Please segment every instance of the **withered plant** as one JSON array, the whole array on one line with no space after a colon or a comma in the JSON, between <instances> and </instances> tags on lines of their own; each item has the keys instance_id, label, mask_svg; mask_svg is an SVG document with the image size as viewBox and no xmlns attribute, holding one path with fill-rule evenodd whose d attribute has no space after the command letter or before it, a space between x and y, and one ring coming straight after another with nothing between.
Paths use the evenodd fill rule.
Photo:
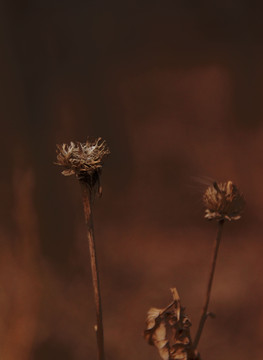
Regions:
<instances>
[{"instance_id":1,"label":"withered plant","mask_svg":"<svg viewBox=\"0 0 263 360\"><path fill-rule=\"evenodd\" d=\"M218 228L217 235L215 240L205 300L198 327L194 340L191 339L190 330L191 323L180 304L180 299L177 290L172 288L173 302L164 309L151 308L148 312L146 323L145 338L150 345L154 345L158 350L160 355L163 360L201 360L200 354L197 348L206 321L209 316L214 316L208 310L219 247L221 241L223 226L226 220L230 221L240 219L244 209L245 203L244 198L235 184L231 180L224 183L219 183L215 182L207 188L203 196L203 201L205 208L205 218L209 220L216 220L218 223Z\"/></svg>"},{"instance_id":2,"label":"withered plant","mask_svg":"<svg viewBox=\"0 0 263 360\"><path fill-rule=\"evenodd\" d=\"M148 311L146 323L146 329L144 333L145 338L151 346L152 344L157 348L162 359L166 360L175 359L181 359L185 360L190 359L197 359L195 352L193 352L193 347L190 332L190 328L191 324L190 320L184 311L185 309L181 307L180 298L176 288L171 289L173 300L165 309L152 308Z\"/></svg>"},{"instance_id":3,"label":"withered plant","mask_svg":"<svg viewBox=\"0 0 263 360\"><path fill-rule=\"evenodd\" d=\"M203 202L205 206L205 218L209 220L215 220L218 224L218 229L213 251L211 265L204 304L196 334L193 340L190 331L191 323L182 305L176 288L171 288L173 300L172 303L163 309L151 308L148 312L146 324L145 337L149 344L154 346L158 349L160 357L164 360L201 360L201 356L198 350L198 346L206 320L210 316L214 316L208 310L216 264L219 247L221 241L223 226L226 220L230 221L240 219L244 208L245 202L243 196L232 181L228 181L224 183L219 183L215 182L207 188L203 196ZM81 185L90 256L95 303L96 307L97 324L95 328L97 337L98 356L99 360L105 360L103 328L101 300L94 235L94 231L92 215L92 208L96 193L101 193L100 178L103 162L104 159L110 152L105 141L99 138L94 142L86 141L86 143L72 142L68 145L67 144L57 145L57 160L56 164L64 168L62 174L66 176L75 175Z\"/></svg>"},{"instance_id":4,"label":"withered plant","mask_svg":"<svg viewBox=\"0 0 263 360\"><path fill-rule=\"evenodd\" d=\"M79 142L67 144L57 145L57 160L56 164L61 166L65 169L61 173L66 176L75 175L81 186L85 219L87 230L87 236L89 247L91 266L96 313L97 323L95 327L97 336L98 358L100 360L105 360L104 347L103 322L102 317L101 294L100 295L99 274L97 264L97 260L94 235L94 230L92 213L93 203L97 193L101 194L100 177L104 158L111 153L110 152L106 142L99 138L95 141L91 143L88 139L85 144Z\"/></svg>"}]
</instances>

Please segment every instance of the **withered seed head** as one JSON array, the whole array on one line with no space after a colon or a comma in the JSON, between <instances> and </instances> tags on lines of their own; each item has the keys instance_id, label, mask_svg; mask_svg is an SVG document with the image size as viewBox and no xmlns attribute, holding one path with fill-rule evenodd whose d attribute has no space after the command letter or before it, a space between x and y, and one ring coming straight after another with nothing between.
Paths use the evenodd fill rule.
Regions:
<instances>
[{"instance_id":1,"label":"withered seed head","mask_svg":"<svg viewBox=\"0 0 263 360\"><path fill-rule=\"evenodd\" d=\"M203 196L203 201L206 208L205 213L205 218L210 220L214 219L218 220L222 220L226 219L230 221L240 219L242 213L244 209L245 203L244 197L235 184L234 185L232 181L228 181L224 183L217 183L215 182L212 186L208 187Z\"/></svg>"},{"instance_id":2,"label":"withered seed head","mask_svg":"<svg viewBox=\"0 0 263 360\"><path fill-rule=\"evenodd\" d=\"M70 142L70 144L57 145L57 161L55 164L62 166L66 169L62 171L62 174L66 176L74 175L80 180L88 183L88 185L93 186L99 179L100 172L103 164L103 160L106 156L111 154L105 140L104 142L101 138L97 138L94 142L86 141L86 143L75 142Z\"/></svg>"}]
</instances>

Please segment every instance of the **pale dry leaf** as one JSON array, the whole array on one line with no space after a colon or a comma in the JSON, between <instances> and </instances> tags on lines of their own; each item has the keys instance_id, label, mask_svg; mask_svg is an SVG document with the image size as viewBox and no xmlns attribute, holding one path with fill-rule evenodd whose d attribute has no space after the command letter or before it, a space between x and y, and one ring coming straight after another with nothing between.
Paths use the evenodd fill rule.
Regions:
<instances>
[{"instance_id":1,"label":"pale dry leaf","mask_svg":"<svg viewBox=\"0 0 263 360\"><path fill-rule=\"evenodd\" d=\"M174 302L176 302L176 313L177 319L180 319L180 298L178 292L176 288L172 288L170 289L171 291Z\"/></svg>"},{"instance_id":2,"label":"pale dry leaf","mask_svg":"<svg viewBox=\"0 0 263 360\"><path fill-rule=\"evenodd\" d=\"M169 348L168 341L167 337L165 324L162 321L159 326L156 329L152 337L153 342L155 346L159 351L159 353L162 359L165 360L169 360Z\"/></svg>"},{"instance_id":3,"label":"pale dry leaf","mask_svg":"<svg viewBox=\"0 0 263 360\"><path fill-rule=\"evenodd\" d=\"M176 349L175 347L171 352L170 359L173 360L188 360L187 353L184 347L179 347Z\"/></svg>"},{"instance_id":4,"label":"pale dry leaf","mask_svg":"<svg viewBox=\"0 0 263 360\"><path fill-rule=\"evenodd\" d=\"M172 288L170 289L173 297L174 302L175 301L180 301L180 298L178 292L176 288Z\"/></svg>"},{"instance_id":5,"label":"pale dry leaf","mask_svg":"<svg viewBox=\"0 0 263 360\"><path fill-rule=\"evenodd\" d=\"M150 345L154 345L158 350L160 355L163 360L169 360L169 355L168 342L165 323L162 321L161 316L165 309L152 308L148 311L146 323L145 337L148 342Z\"/></svg>"},{"instance_id":6,"label":"pale dry leaf","mask_svg":"<svg viewBox=\"0 0 263 360\"><path fill-rule=\"evenodd\" d=\"M162 313L164 309L152 308L148 311L147 316L147 320L146 322L147 326L147 330L153 329L156 324L155 322L157 317Z\"/></svg>"},{"instance_id":7,"label":"pale dry leaf","mask_svg":"<svg viewBox=\"0 0 263 360\"><path fill-rule=\"evenodd\" d=\"M190 329L191 323L188 317L185 315L184 310L180 305L180 298L176 288L172 288L171 290L173 298L173 302L164 309L152 308L148 311L146 323L145 337L149 344L155 346L158 350L160 355L163 360L188 360L188 353L190 349L191 340L190 339Z\"/></svg>"}]
</instances>

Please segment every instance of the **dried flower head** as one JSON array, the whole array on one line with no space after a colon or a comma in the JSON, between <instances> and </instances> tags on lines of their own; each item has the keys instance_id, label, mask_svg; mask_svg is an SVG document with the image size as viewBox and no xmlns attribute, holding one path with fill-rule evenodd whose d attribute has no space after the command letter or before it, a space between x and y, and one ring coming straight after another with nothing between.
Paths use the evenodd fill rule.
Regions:
<instances>
[{"instance_id":1,"label":"dried flower head","mask_svg":"<svg viewBox=\"0 0 263 360\"><path fill-rule=\"evenodd\" d=\"M68 144L57 145L57 160L56 164L61 166L65 168L62 172L63 175L68 176L75 174L78 179L88 183L91 187L98 181L102 166L104 157L111 153L105 141L99 138L92 142L88 140L84 143L76 142L70 142L69 146Z\"/></svg>"},{"instance_id":2,"label":"dried flower head","mask_svg":"<svg viewBox=\"0 0 263 360\"><path fill-rule=\"evenodd\" d=\"M218 183L214 182L213 185L209 186L205 192L203 197L203 201L206 208L205 213L205 218L210 220L214 219L218 220L222 220L226 219L230 221L240 219L242 213L244 209L245 203L244 197L237 187L232 181L230 181L223 183Z\"/></svg>"}]
</instances>

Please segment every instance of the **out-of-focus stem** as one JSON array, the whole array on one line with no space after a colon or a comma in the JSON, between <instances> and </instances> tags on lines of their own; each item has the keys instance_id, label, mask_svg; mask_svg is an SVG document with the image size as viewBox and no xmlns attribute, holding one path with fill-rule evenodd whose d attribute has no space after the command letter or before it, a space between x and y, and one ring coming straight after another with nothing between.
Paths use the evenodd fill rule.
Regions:
<instances>
[{"instance_id":1,"label":"out-of-focus stem","mask_svg":"<svg viewBox=\"0 0 263 360\"><path fill-rule=\"evenodd\" d=\"M97 322L96 329L98 352L98 360L105 360L104 349L104 339L103 328L102 311L100 290L99 279L99 275L98 271L96 253L94 235L94 231L92 213L92 202L91 198L92 194L92 189L86 184L81 182L85 220L87 228L87 235L89 247L91 264L92 278L93 283L94 297L96 309L96 314Z\"/></svg>"},{"instance_id":2,"label":"out-of-focus stem","mask_svg":"<svg viewBox=\"0 0 263 360\"><path fill-rule=\"evenodd\" d=\"M196 349L198 345L203 329L206 320L209 315L208 310L209 303L210 299L212 286L215 270L218 252L219 247L222 235L224 220L220 220L218 223L218 229L217 236L215 240L214 248L211 266L208 284L207 287L206 297L205 302L200 320L199 325L193 345L193 348Z\"/></svg>"}]
</instances>

